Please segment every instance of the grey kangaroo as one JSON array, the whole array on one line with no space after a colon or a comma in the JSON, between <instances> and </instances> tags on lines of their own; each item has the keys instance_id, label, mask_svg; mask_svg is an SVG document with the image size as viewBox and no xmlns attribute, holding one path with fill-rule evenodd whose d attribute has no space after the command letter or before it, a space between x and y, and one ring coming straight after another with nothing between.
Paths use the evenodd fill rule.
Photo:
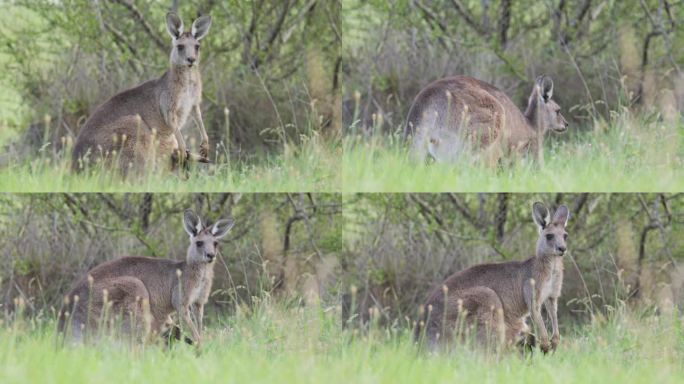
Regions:
<instances>
[{"instance_id":1,"label":"grey kangaroo","mask_svg":"<svg viewBox=\"0 0 684 384\"><path fill-rule=\"evenodd\" d=\"M546 353L557 348L560 340L557 317L557 302L561 292L563 276L563 257L566 252L567 233L565 229L569 216L568 208L564 205L559 206L552 217L543 203L537 202L533 204L533 219L537 226L539 234L536 246L536 255L523 261L479 264L454 274L429 294L424 316L415 330L415 336L418 340L424 337L433 348L440 341L449 342L454 336L453 331L459 321L476 326L478 343L490 342L498 337L497 343L512 345L531 335L525 320L530 314L537 330L541 350ZM543 303L551 320L552 336L550 341L541 313Z\"/></svg>"},{"instance_id":2,"label":"grey kangaroo","mask_svg":"<svg viewBox=\"0 0 684 384\"><path fill-rule=\"evenodd\" d=\"M151 80L116 95L99 106L86 122L78 134L72 156L72 168L78 171L93 161L102 160L109 165L117 165L126 173L131 167L139 171L148 169L156 159L170 160L174 158L181 163L189 156L181 130L189 116L193 116L202 136L199 161L206 161L208 154L208 138L203 122L200 108L202 89L201 75L198 68L200 55L200 40L205 37L211 24L211 16L198 17L193 23L190 32L184 32L183 23L175 13L168 13L166 19L166 27L172 39L172 47L170 55L170 69L157 79Z\"/></svg>"},{"instance_id":3,"label":"grey kangaroo","mask_svg":"<svg viewBox=\"0 0 684 384\"><path fill-rule=\"evenodd\" d=\"M420 91L413 102L408 115L404 131L404 138L412 138L411 147L412 155L420 161L429 155L437 161L453 161L466 150L477 150L490 165L495 165L505 153L526 152L536 152L537 159L541 162L543 136L547 131L564 132L569 125L560 112L560 107L553 99L553 82L550 77L541 75L537 78L529 98L527 109L523 113L504 92L490 84L472 77L462 76L450 77L433 82Z\"/></svg>"},{"instance_id":4,"label":"grey kangaroo","mask_svg":"<svg viewBox=\"0 0 684 384\"><path fill-rule=\"evenodd\" d=\"M59 313L58 330L78 340L82 339L85 333L96 329L103 324L103 317L107 314L120 317L121 327L125 333L160 335L172 325L170 316L174 313L178 314L181 322L187 325L196 344L200 344L203 325L203 311L211 290L214 264L218 250L218 240L226 235L234 224L233 219L224 219L206 227L194 212L185 210L183 220L184 229L191 238L185 261L143 257L124 257L101 264L89 271L87 275L77 281L67 296Z\"/></svg>"}]
</instances>

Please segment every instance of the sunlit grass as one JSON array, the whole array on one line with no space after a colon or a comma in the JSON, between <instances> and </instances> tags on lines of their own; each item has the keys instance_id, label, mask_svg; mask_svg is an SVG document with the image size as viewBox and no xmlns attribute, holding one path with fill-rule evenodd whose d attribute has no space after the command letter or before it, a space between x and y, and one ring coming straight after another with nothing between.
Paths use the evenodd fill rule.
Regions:
<instances>
[{"instance_id":1,"label":"sunlit grass","mask_svg":"<svg viewBox=\"0 0 684 384\"><path fill-rule=\"evenodd\" d=\"M101 340L84 346L57 346L53 321L44 319L8 322L0 327L0 383L50 382L90 383L153 382L240 382L319 383L380 382L390 383L443 382L512 383L645 382L674 383L683 381L684 335L680 320L669 316L637 315L621 311L608 319L599 318L592 324L562 327L562 339L557 353L545 356L537 352L525 359L517 352L484 353L462 348L448 354L422 352L412 343L408 327L397 325L387 328L374 326L370 332L341 328L339 309L298 306L286 308L282 305L263 303L250 313L242 312L222 319L210 318L204 344L198 349L185 345L177 345L170 350L159 344L129 346L116 341Z\"/></svg>"},{"instance_id":2,"label":"sunlit grass","mask_svg":"<svg viewBox=\"0 0 684 384\"><path fill-rule=\"evenodd\" d=\"M436 192L605 192L639 192L646 191L671 192L684 190L684 124L666 124L655 119L638 119L630 117L626 113L615 117L611 123L597 122L591 131L570 133L565 137L548 136L545 145L544 167L540 166L530 158L523 158L498 168L493 168L474 160L461 158L457 163L424 163L411 160L406 146L398 135L378 135L349 137L344 141L343 176L344 190L348 192L408 192L413 191Z\"/></svg>"},{"instance_id":3,"label":"sunlit grass","mask_svg":"<svg viewBox=\"0 0 684 384\"><path fill-rule=\"evenodd\" d=\"M223 162L212 165L192 165L188 175L162 170L148 174L143 177L130 177L123 180L118 173L102 169L97 169L89 173L77 174L71 171L71 160L68 152L55 156L39 154L31 160L10 160L8 164L0 169L0 190L4 192L190 192L194 191L215 192L237 191L250 192L338 191L340 182L338 159L341 155L341 148L332 141L326 141L315 135L303 139L300 145L291 145L279 153L267 154L258 159L242 160L233 160L229 163Z\"/></svg>"}]
</instances>

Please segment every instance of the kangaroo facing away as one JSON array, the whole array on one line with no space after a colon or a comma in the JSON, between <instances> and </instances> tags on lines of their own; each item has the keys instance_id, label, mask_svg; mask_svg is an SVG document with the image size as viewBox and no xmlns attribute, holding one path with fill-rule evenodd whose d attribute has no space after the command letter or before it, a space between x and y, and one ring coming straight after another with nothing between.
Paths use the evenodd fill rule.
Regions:
<instances>
[{"instance_id":1,"label":"kangaroo facing away","mask_svg":"<svg viewBox=\"0 0 684 384\"><path fill-rule=\"evenodd\" d=\"M553 90L553 82L549 76L540 76L536 79L525 113L521 112L505 93L492 85L477 79L465 76L456 76L435 81L420 91L413 102L409 112L403 134L406 139L413 137L411 145L411 153L418 160L423 160L429 155L437 161L448 162L457 160L460 155L470 150L480 150L488 165L495 165L505 153L525 153L529 151L535 152L538 160L543 163L542 152L543 136L546 131L564 132L569 124L561 114L559 105L552 100Z\"/></svg>"},{"instance_id":2,"label":"kangaroo facing away","mask_svg":"<svg viewBox=\"0 0 684 384\"><path fill-rule=\"evenodd\" d=\"M179 316L181 324L185 323L190 331L194 342L200 344L203 325L203 311L211 290L214 264L218 250L218 240L227 234L234 224L233 219L223 219L210 226L205 226L194 212L185 210L183 220L184 228L191 238L185 261L143 257L125 257L103 263L90 270L86 276L77 281L67 296L59 313L58 330L78 340L82 339L86 332L93 331L108 320L107 315L119 316L123 333L160 335L172 324L170 316L176 312Z\"/></svg>"},{"instance_id":3,"label":"kangaroo facing away","mask_svg":"<svg viewBox=\"0 0 684 384\"><path fill-rule=\"evenodd\" d=\"M460 320L477 328L476 340L479 344L495 342L511 345L530 335L526 320L527 316L531 316L537 331L541 349L544 353L556 349L560 340L557 317L557 302L561 292L563 273L563 256L566 251L567 233L565 229L569 216L568 208L561 204L552 217L543 203L537 202L533 204L533 219L539 230L535 256L522 261L479 264L454 274L439 287L430 292L423 318L414 331L416 340L425 337L431 346L436 346L438 341L448 342L454 337L453 332ZM550 342L545 324L542 319L541 307L544 303L553 328Z\"/></svg>"},{"instance_id":4,"label":"kangaroo facing away","mask_svg":"<svg viewBox=\"0 0 684 384\"><path fill-rule=\"evenodd\" d=\"M115 95L98 107L86 122L78 134L72 156L72 168L78 171L93 161L102 160L108 165L117 165L126 173L130 167L139 171L146 169L157 159L170 160L174 157L181 163L187 158L188 154L181 130L191 113L199 128L202 139L200 150L201 161L206 162L208 157L208 138L203 122L200 108L202 88L201 76L198 67L200 55L200 40L205 37L211 24L211 16L198 17L192 24L191 32L184 32L183 23L175 13L168 13L166 17L166 27L172 39L172 47L170 55L170 68L160 78L149 81Z\"/></svg>"}]
</instances>

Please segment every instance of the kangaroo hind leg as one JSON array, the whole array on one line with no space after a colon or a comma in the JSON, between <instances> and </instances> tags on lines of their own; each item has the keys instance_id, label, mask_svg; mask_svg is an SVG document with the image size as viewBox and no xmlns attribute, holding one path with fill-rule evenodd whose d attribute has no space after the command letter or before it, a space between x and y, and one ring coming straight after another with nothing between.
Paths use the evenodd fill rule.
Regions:
<instances>
[{"instance_id":1,"label":"kangaroo hind leg","mask_svg":"<svg viewBox=\"0 0 684 384\"><path fill-rule=\"evenodd\" d=\"M487 348L495 347L503 342L505 335L505 328L503 314L503 306L499 297L490 287L478 286L456 292L449 300L449 312L447 316L456 325L459 338L463 341L473 341L476 345Z\"/></svg>"},{"instance_id":2,"label":"kangaroo hind leg","mask_svg":"<svg viewBox=\"0 0 684 384\"><path fill-rule=\"evenodd\" d=\"M130 276L122 276L115 278L107 279L100 281L95 281L93 285L93 299L91 306L90 317L99 324L115 333L121 333L135 338L143 336L150 332L151 316L149 306L149 293L141 280Z\"/></svg>"}]
</instances>

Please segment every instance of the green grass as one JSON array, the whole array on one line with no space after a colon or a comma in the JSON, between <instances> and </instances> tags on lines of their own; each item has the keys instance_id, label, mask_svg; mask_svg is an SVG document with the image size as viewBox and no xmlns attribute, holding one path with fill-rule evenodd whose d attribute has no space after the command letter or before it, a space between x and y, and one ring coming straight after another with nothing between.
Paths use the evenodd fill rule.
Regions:
<instances>
[{"instance_id":1,"label":"green grass","mask_svg":"<svg viewBox=\"0 0 684 384\"><path fill-rule=\"evenodd\" d=\"M182 344L169 349L159 345L130 345L104 340L83 345L57 346L51 320L27 320L0 324L0 383L58 383L187 382L370 383L424 382L539 383L617 382L622 383L675 383L684 381L684 333L681 320L670 317L640 316L624 313L583 326L562 328L562 339L557 353L545 356L538 352L525 359L515 352L488 353L479 352L463 347L449 354L420 352L411 342L405 327L375 328L369 333L341 329L338 309L313 309L309 307L283 308L279 305L263 304L253 313L236 315L221 321L213 319L205 333L205 341L199 349Z\"/></svg>"},{"instance_id":2,"label":"green grass","mask_svg":"<svg viewBox=\"0 0 684 384\"><path fill-rule=\"evenodd\" d=\"M77 174L71 171L70 156L62 154L56 156L38 155L34 160L11 160L4 167L0 165L0 191L7 192L217 192L233 191L238 192L282 192L305 191L335 192L340 189L340 179L337 159L341 149L332 142L325 142L315 134L298 146L289 146L287 151L276 154L268 154L257 160L251 161L243 160L206 166L202 165L192 168L186 177L174 172L163 170L149 174L143 177L133 177L123 180L118 173L102 169L86 174Z\"/></svg>"},{"instance_id":3,"label":"green grass","mask_svg":"<svg viewBox=\"0 0 684 384\"><path fill-rule=\"evenodd\" d=\"M481 162L462 158L456 163L424 163L413 161L408 154L408 150L398 135L347 138L343 144L343 185L346 192L534 192L647 192L674 192L684 190L684 121L677 124L665 124L654 119L632 118L625 113L614 117L610 124L597 123L591 131L570 133L566 137L549 134L545 142L544 167L540 166L529 157L519 159L499 168L489 167Z\"/></svg>"}]
</instances>

